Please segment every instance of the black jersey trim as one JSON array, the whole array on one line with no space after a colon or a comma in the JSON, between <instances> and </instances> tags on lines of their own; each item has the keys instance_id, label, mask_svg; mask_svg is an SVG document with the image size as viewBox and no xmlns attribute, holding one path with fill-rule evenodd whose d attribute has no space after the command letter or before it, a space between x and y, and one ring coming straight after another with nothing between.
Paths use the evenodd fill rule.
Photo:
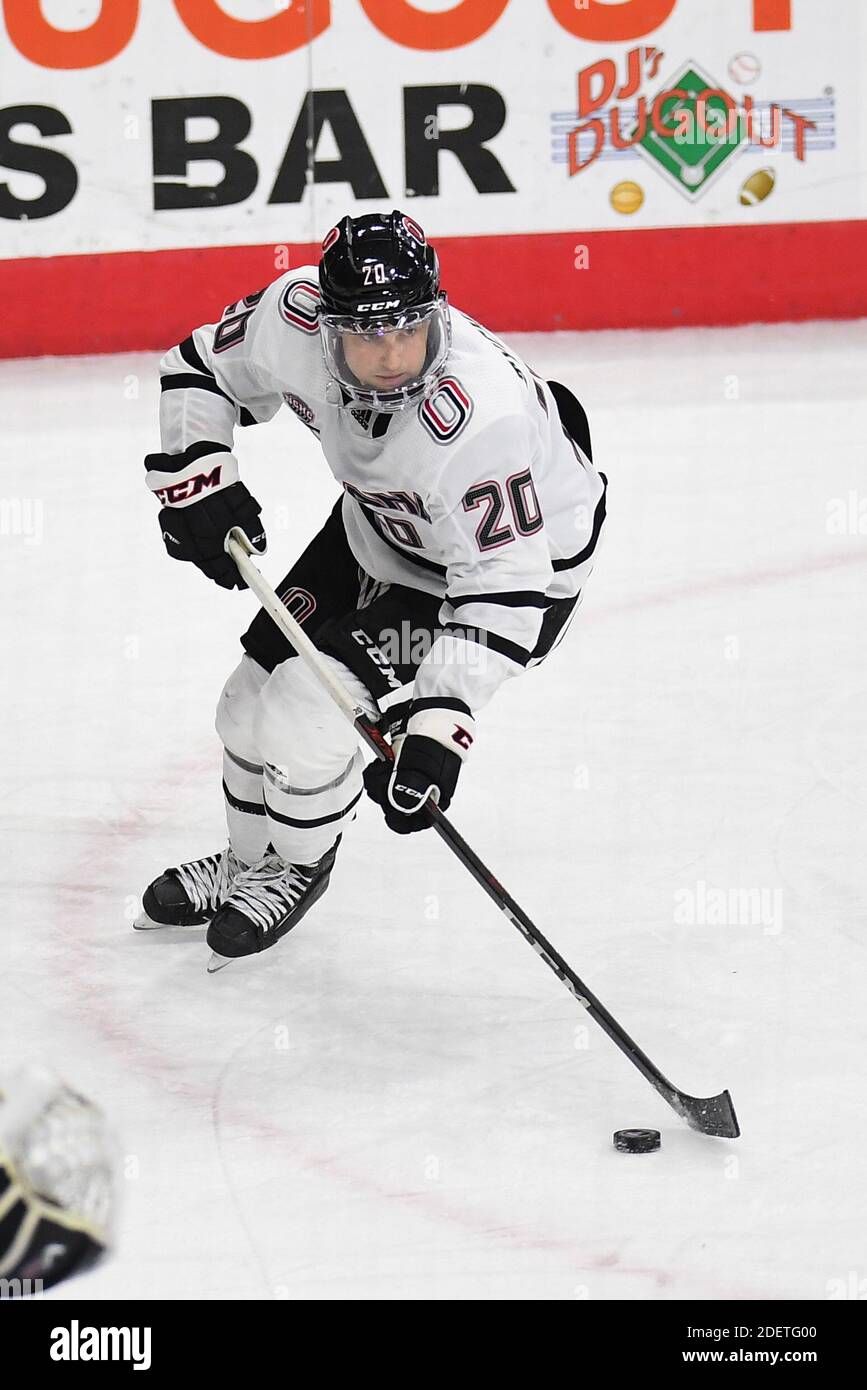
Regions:
<instances>
[{"instance_id":1,"label":"black jersey trim","mask_svg":"<svg viewBox=\"0 0 867 1390\"><path fill-rule=\"evenodd\" d=\"M544 609L550 605L551 599L543 593L536 591L500 591L487 593L451 595L447 594L444 601L448 603L454 608L471 603L481 603L515 607L530 607Z\"/></svg>"},{"instance_id":2,"label":"black jersey trim","mask_svg":"<svg viewBox=\"0 0 867 1390\"><path fill-rule=\"evenodd\" d=\"M402 557L419 567L443 577L447 576L447 569L427 559L422 558L410 548L405 548L384 534L377 523L376 513L354 498L357 503L361 512L380 540Z\"/></svg>"},{"instance_id":3,"label":"black jersey trim","mask_svg":"<svg viewBox=\"0 0 867 1390\"><path fill-rule=\"evenodd\" d=\"M455 623L447 623L444 630L469 641L474 641L512 660L522 666L526 666L533 654L527 649L486 629L475 627L468 627Z\"/></svg>"},{"instance_id":4,"label":"black jersey trim","mask_svg":"<svg viewBox=\"0 0 867 1390\"><path fill-rule=\"evenodd\" d=\"M240 411L239 424L243 427L259 424L259 422L253 414L248 408L241 406Z\"/></svg>"},{"instance_id":5,"label":"black jersey trim","mask_svg":"<svg viewBox=\"0 0 867 1390\"><path fill-rule=\"evenodd\" d=\"M196 348L192 334L179 345L179 351L184 360L189 366L206 375L213 378L215 374L206 364Z\"/></svg>"},{"instance_id":6,"label":"black jersey trim","mask_svg":"<svg viewBox=\"0 0 867 1390\"><path fill-rule=\"evenodd\" d=\"M532 654L531 662L534 666L542 662L560 641L564 630L569 622L581 596L580 589L577 595L568 598L553 600L550 607L543 620L538 640Z\"/></svg>"},{"instance_id":7,"label":"black jersey trim","mask_svg":"<svg viewBox=\"0 0 867 1390\"><path fill-rule=\"evenodd\" d=\"M554 572L559 572L576 567L593 555L606 514L607 477L600 473L603 484L603 492L596 507L591 535L587 544L579 553L572 557L552 560Z\"/></svg>"},{"instance_id":8,"label":"black jersey trim","mask_svg":"<svg viewBox=\"0 0 867 1390\"><path fill-rule=\"evenodd\" d=\"M344 809L340 811L327 816L314 819L301 819L289 817L276 811L266 802L268 816L283 824L296 828L311 829L335 822L340 820L349 813L360 799L363 793L363 788Z\"/></svg>"},{"instance_id":9,"label":"black jersey trim","mask_svg":"<svg viewBox=\"0 0 867 1390\"><path fill-rule=\"evenodd\" d=\"M472 717L472 709L462 700L455 697L424 697L411 700L409 711L410 718L418 712L430 709L443 709L456 711Z\"/></svg>"},{"instance_id":10,"label":"black jersey trim","mask_svg":"<svg viewBox=\"0 0 867 1390\"><path fill-rule=\"evenodd\" d=\"M392 419L392 415L384 412L379 412L373 422L370 433L372 438L380 438L384 436L388 429Z\"/></svg>"},{"instance_id":11,"label":"black jersey trim","mask_svg":"<svg viewBox=\"0 0 867 1390\"><path fill-rule=\"evenodd\" d=\"M175 373L162 376L161 383L161 392L192 388L202 390L220 396L226 400L234 407L236 403L228 394L221 389L214 378L191 373Z\"/></svg>"},{"instance_id":12,"label":"black jersey trim","mask_svg":"<svg viewBox=\"0 0 867 1390\"><path fill-rule=\"evenodd\" d=\"M554 399L558 414L565 433L569 439L577 445L592 463L592 446L588 419L583 406L569 389L556 381L548 380L547 384Z\"/></svg>"},{"instance_id":13,"label":"black jersey trim","mask_svg":"<svg viewBox=\"0 0 867 1390\"><path fill-rule=\"evenodd\" d=\"M224 779L222 787L225 798L229 805L234 809L245 813L264 817L266 814L265 806L261 803L255 803L241 800L235 796L229 789Z\"/></svg>"},{"instance_id":14,"label":"black jersey trim","mask_svg":"<svg viewBox=\"0 0 867 1390\"><path fill-rule=\"evenodd\" d=\"M222 452L231 452L230 446L218 441L204 440L188 446L184 452L187 462L191 463L196 461L200 458L212 454Z\"/></svg>"},{"instance_id":15,"label":"black jersey trim","mask_svg":"<svg viewBox=\"0 0 867 1390\"><path fill-rule=\"evenodd\" d=\"M147 471L158 471L168 473L177 473L201 458L223 452L231 452L228 446L219 441L200 441L177 454L161 453L145 455L144 463Z\"/></svg>"}]
</instances>

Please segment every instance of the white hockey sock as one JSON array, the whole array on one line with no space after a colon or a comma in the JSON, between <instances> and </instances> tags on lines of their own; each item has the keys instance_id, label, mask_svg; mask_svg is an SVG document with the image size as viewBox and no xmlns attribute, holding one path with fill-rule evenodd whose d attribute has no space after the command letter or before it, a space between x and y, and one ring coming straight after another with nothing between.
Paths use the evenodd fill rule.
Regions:
<instances>
[{"instance_id":1,"label":"white hockey sock","mask_svg":"<svg viewBox=\"0 0 867 1390\"><path fill-rule=\"evenodd\" d=\"M254 723L261 692L270 674L246 654L229 677L221 694L216 713L216 730L224 746L223 769L223 787L230 844L239 858L248 864L256 863L266 852L269 836L264 807L262 782L263 764L254 736Z\"/></svg>"},{"instance_id":2,"label":"white hockey sock","mask_svg":"<svg viewBox=\"0 0 867 1390\"><path fill-rule=\"evenodd\" d=\"M226 748L223 757L223 786L229 841L237 856L247 864L256 863L264 854L269 841L269 830L264 803L262 766L243 758Z\"/></svg>"},{"instance_id":3,"label":"white hockey sock","mask_svg":"<svg viewBox=\"0 0 867 1390\"><path fill-rule=\"evenodd\" d=\"M269 764L265 766L265 806L270 840L281 857L291 863L308 864L316 862L330 847L354 817L355 807L361 797L363 758L359 749L335 778L316 787L301 787L292 784L290 768Z\"/></svg>"}]
</instances>

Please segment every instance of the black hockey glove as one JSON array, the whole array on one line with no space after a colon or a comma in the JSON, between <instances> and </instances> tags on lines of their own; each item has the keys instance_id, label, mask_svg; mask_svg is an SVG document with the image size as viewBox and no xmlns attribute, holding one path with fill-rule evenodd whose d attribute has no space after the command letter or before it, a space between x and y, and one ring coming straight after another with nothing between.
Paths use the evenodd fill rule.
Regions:
<instances>
[{"instance_id":1,"label":"black hockey glove","mask_svg":"<svg viewBox=\"0 0 867 1390\"><path fill-rule=\"evenodd\" d=\"M377 761L368 765L363 774L367 794L383 808L387 825L396 833L405 834L428 828L432 822L426 808L428 800L435 800L442 811L447 809L454 795L462 763L473 741L474 720L462 702L453 701L455 708L426 707L411 714L406 733L395 738L395 763Z\"/></svg>"},{"instance_id":2,"label":"black hockey glove","mask_svg":"<svg viewBox=\"0 0 867 1390\"><path fill-rule=\"evenodd\" d=\"M267 541L260 519L261 507L243 483L237 482L224 490L184 508L164 507L159 514L159 521L167 551L173 558L194 563L202 572L222 587L243 589L247 587L234 562L224 549L225 538L233 527L238 526L245 532L257 553L264 553Z\"/></svg>"},{"instance_id":3,"label":"black hockey glove","mask_svg":"<svg viewBox=\"0 0 867 1390\"><path fill-rule=\"evenodd\" d=\"M261 507L238 477L237 462L227 448L199 444L178 455L152 454L145 458L148 485L164 505L159 513L159 523L167 552L175 559L192 562L221 587L242 589L247 587L234 563L224 550L225 537L236 525L245 532L257 553L264 553L267 542L260 519Z\"/></svg>"}]
</instances>

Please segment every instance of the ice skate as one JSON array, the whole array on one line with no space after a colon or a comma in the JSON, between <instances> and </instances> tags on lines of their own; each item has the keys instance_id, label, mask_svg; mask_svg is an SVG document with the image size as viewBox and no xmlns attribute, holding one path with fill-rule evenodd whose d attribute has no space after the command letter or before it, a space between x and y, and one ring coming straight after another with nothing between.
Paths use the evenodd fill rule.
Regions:
<instances>
[{"instance_id":1,"label":"ice skate","mask_svg":"<svg viewBox=\"0 0 867 1390\"><path fill-rule=\"evenodd\" d=\"M206 940L213 953L207 968L209 973L215 973L234 959L267 950L291 930L326 890L340 840L339 836L334 844L318 862L309 866L289 864L272 849L257 863L237 876L228 895L210 922Z\"/></svg>"},{"instance_id":2,"label":"ice skate","mask_svg":"<svg viewBox=\"0 0 867 1390\"><path fill-rule=\"evenodd\" d=\"M136 930L149 930L157 928L199 926L209 922L228 894L235 879L247 867L228 845L221 853L185 863L167 870L150 884L143 895L142 911L133 925Z\"/></svg>"}]
</instances>

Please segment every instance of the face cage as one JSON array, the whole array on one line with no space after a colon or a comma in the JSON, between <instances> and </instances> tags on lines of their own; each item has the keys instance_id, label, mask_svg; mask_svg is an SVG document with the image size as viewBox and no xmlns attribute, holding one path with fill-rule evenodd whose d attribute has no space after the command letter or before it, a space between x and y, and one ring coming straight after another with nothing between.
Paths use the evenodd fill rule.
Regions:
<instances>
[{"instance_id":1,"label":"face cage","mask_svg":"<svg viewBox=\"0 0 867 1390\"><path fill-rule=\"evenodd\" d=\"M388 413L404 410L424 399L444 372L452 338L451 322L446 298L443 293L437 301L410 309L399 315L366 320L344 315L319 313L319 330L327 370L340 387L350 396L352 403ZM390 332L403 330L425 322L429 324L426 356L420 375L411 379L398 389L385 392L363 384L348 368L341 340L348 334L374 334L378 337Z\"/></svg>"}]
</instances>

